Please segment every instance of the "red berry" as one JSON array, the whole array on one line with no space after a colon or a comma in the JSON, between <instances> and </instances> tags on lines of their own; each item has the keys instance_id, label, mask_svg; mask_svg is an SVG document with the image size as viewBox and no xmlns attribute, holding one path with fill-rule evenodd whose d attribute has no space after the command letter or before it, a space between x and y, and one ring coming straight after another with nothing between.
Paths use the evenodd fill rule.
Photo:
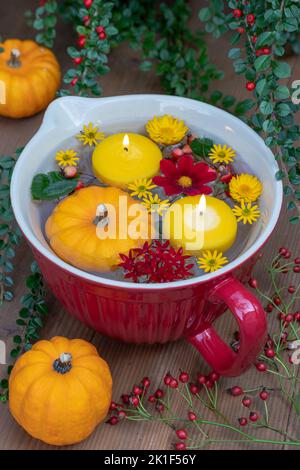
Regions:
<instances>
[{"instance_id":1,"label":"red berry","mask_svg":"<svg viewBox=\"0 0 300 470\"><path fill-rule=\"evenodd\" d=\"M124 410L120 410L118 413L118 415L119 419L123 419L127 416L125 411Z\"/></svg>"},{"instance_id":2,"label":"red berry","mask_svg":"<svg viewBox=\"0 0 300 470\"><path fill-rule=\"evenodd\" d=\"M192 394L197 394L199 391L199 389L197 385L195 384L190 384L189 389Z\"/></svg>"},{"instance_id":3,"label":"red berry","mask_svg":"<svg viewBox=\"0 0 300 470\"><path fill-rule=\"evenodd\" d=\"M195 421L197 418L196 414L193 412L189 412L188 415L188 419L191 421Z\"/></svg>"},{"instance_id":4,"label":"red berry","mask_svg":"<svg viewBox=\"0 0 300 470\"><path fill-rule=\"evenodd\" d=\"M119 407L117 405L113 400L110 405L110 406L109 410L112 411L117 409Z\"/></svg>"},{"instance_id":5,"label":"red berry","mask_svg":"<svg viewBox=\"0 0 300 470\"><path fill-rule=\"evenodd\" d=\"M257 280L252 278L250 278L249 283L250 287L255 288L257 288Z\"/></svg>"},{"instance_id":6,"label":"red berry","mask_svg":"<svg viewBox=\"0 0 300 470\"><path fill-rule=\"evenodd\" d=\"M105 32L100 32L98 36L99 38L99 39L103 40L107 38L105 37L107 37Z\"/></svg>"},{"instance_id":7,"label":"red berry","mask_svg":"<svg viewBox=\"0 0 300 470\"><path fill-rule=\"evenodd\" d=\"M271 51L270 48L266 47L262 49L262 54L267 55L269 55Z\"/></svg>"},{"instance_id":8,"label":"red berry","mask_svg":"<svg viewBox=\"0 0 300 470\"><path fill-rule=\"evenodd\" d=\"M248 422L246 418L244 417L242 417L238 419L240 426L246 426Z\"/></svg>"},{"instance_id":9,"label":"red berry","mask_svg":"<svg viewBox=\"0 0 300 470\"><path fill-rule=\"evenodd\" d=\"M258 57L262 55L262 49L257 49L255 52L256 57Z\"/></svg>"},{"instance_id":10,"label":"red berry","mask_svg":"<svg viewBox=\"0 0 300 470\"><path fill-rule=\"evenodd\" d=\"M86 14L83 18L83 23L86 27L87 26L90 24L90 17L87 15Z\"/></svg>"},{"instance_id":11,"label":"red berry","mask_svg":"<svg viewBox=\"0 0 300 470\"><path fill-rule=\"evenodd\" d=\"M164 394L164 393L161 389L157 389L155 393L155 397L158 399L163 398Z\"/></svg>"},{"instance_id":12,"label":"red berry","mask_svg":"<svg viewBox=\"0 0 300 470\"><path fill-rule=\"evenodd\" d=\"M150 379L148 377L144 377L141 382L144 388L147 388L145 389L149 388L150 384Z\"/></svg>"},{"instance_id":13,"label":"red berry","mask_svg":"<svg viewBox=\"0 0 300 470\"><path fill-rule=\"evenodd\" d=\"M156 399L154 395L150 395L148 398L148 400L151 404L152 403L156 402Z\"/></svg>"},{"instance_id":14,"label":"red berry","mask_svg":"<svg viewBox=\"0 0 300 470\"><path fill-rule=\"evenodd\" d=\"M266 308L267 312L270 312L268 313L272 312L274 307L273 306L271 303L269 303Z\"/></svg>"},{"instance_id":15,"label":"red berry","mask_svg":"<svg viewBox=\"0 0 300 470\"><path fill-rule=\"evenodd\" d=\"M234 18L240 18L243 14L242 10L240 9L235 9L234 8L233 13Z\"/></svg>"},{"instance_id":16,"label":"red berry","mask_svg":"<svg viewBox=\"0 0 300 470\"><path fill-rule=\"evenodd\" d=\"M174 158L176 159L180 158L183 154L183 150L181 148L177 147L178 148L173 149L171 153Z\"/></svg>"},{"instance_id":17,"label":"red berry","mask_svg":"<svg viewBox=\"0 0 300 470\"><path fill-rule=\"evenodd\" d=\"M187 372L181 372L179 376L179 381L183 383L187 383L189 380L189 376Z\"/></svg>"},{"instance_id":18,"label":"red berry","mask_svg":"<svg viewBox=\"0 0 300 470\"><path fill-rule=\"evenodd\" d=\"M215 382L219 380L220 376L217 372L213 371L214 372L211 372L209 376L211 381Z\"/></svg>"},{"instance_id":19,"label":"red berry","mask_svg":"<svg viewBox=\"0 0 300 470\"><path fill-rule=\"evenodd\" d=\"M278 296L276 297L275 297L273 301L277 307L278 306L281 305L281 300Z\"/></svg>"},{"instance_id":20,"label":"red berry","mask_svg":"<svg viewBox=\"0 0 300 470\"><path fill-rule=\"evenodd\" d=\"M97 34L98 33L105 32L105 28L102 26L97 26L96 29Z\"/></svg>"},{"instance_id":21,"label":"red berry","mask_svg":"<svg viewBox=\"0 0 300 470\"><path fill-rule=\"evenodd\" d=\"M259 395L260 398L265 401L266 400L268 399L269 395L267 391L266 390L262 390Z\"/></svg>"},{"instance_id":22,"label":"red berry","mask_svg":"<svg viewBox=\"0 0 300 470\"><path fill-rule=\"evenodd\" d=\"M243 27L238 27L237 29L238 33L243 34L245 32L245 28Z\"/></svg>"},{"instance_id":23,"label":"red berry","mask_svg":"<svg viewBox=\"0 0 300 470\"><path fill-rule=\"evenodd\" d=\"M283 256L285 256L286 252L287 254L287 249L284 247L280 247L279 250L279 254Z\"/></svg>"},{"instance_id":24,"label":"red berry","mask_svg":"<svg viewBox=\"0 0 300 470\"><path fill-rule=\"evenodd\" d=\"M227 184L230 182L233 177L234 176L230 173L229 173L225 175L222 175L220 179L222 183Z\"/></svg>"},{"instance_id":25,"label":"red berry","mask_svg":"<svg viewBox=\"0 0 300 470\"><path fill-rule=\"evenodd\" d=\"M288 250L284 256L285 259L290 259L291 257L291 252L289 251Z\"/></svg>"},{"instance_id":26,"label":"red berry","mask_svg":"<svg viewBox=\"0 0 300 470\"><path fill-rule=\"evenodd\" d=\"M85 187L84 186L84 185L82 181L80 180L79 180L76 187L75 186L75 190L79 190Z\"/></svg>"},{"instance_id":27,"label":"red berry","mask_svg":"<svg viewBox=\"0 0 300 470\"><path fill-rule=\"evenodd\" d=\"M295 319L294 318L293 314L287 314L285 318L286 322L290 323L291 322Z\"/></svg>"},{"instance_id":28,"label":"red berry","mask_svg":"<svg viewBox=\"0 0 300 470\"><path fill-rule=\"evenodd\" d=\"M294 263L296 264L300 264L300 258L295 258Z\"/></svg>"},{"instance_id":29,"label":"red berry","mask_svg":"<svg viewBox=\"0 0 300 470\"><path fill-rule=\"evenodd\" d=\"M165 385L169 386L172 378L173 377L169 374L168 374L164 377L164 381Z\"/></svg>"},{"instance_id":30,"label":"red berry","mask_svg":"<svg viewBox=\"0 0 300 470\"><path fill-rule=\"evenodd\" d=\"M84 35L80 35L77 42L78 44L78 46L83 47L84 47L86 41L86 37Z\"/></svg>"},{"instance_id":31,"label":"red berry","mask_svg":"<svg viewBox=\"0 0 300 470\"><path fill-rule=\"evenodd\" d=\"M265 351L265 356L269 358L271 358L275 357L275 351L271 348L267 348Z\"/></svg>"},{"instance_id":32,"label":"red berry","mask_svg":"<svg viewBox=\"0 0 300 470\"><path fill-rule=\"evenodd\" d=\"M197 379L198 383L201 383L199 384L204 385L207 381L207 377L204 375L198 375Z\"/></svg>"},{"instance_id":33,"label":"red berry","mask_svg":"<svg viewBox=\"0 0 300 470\"><path fill-rule=\"evenodd\" d=\"M263 372L267 370L265 369L267 369L265 364L261 362L260 362L255 365L255 366L258 371Z\"/></svg>"},{"instance_id":34,"label":"red berry","mask_svg":"<svg viewBox=\"0 0 300 470\"><path fill-rule=\"evenodd\" d=\"M255 412L250 412L249 419L253 422L255 422L259 419L259 415Z\"/></svg>"},{"instance_id":35,"label":"red berry","mask_svg":"<svg viewBox=\"0 0 300 470\"><path fill-rule=\"evenodd\" d=\"M253 24L255 20L255 18L254 14L248 14L246 18L247 19L247 23L250 25L254 25Z\"/></svg>"},{"instance_id":36,"label":"red berry","mask_svg":"<svg viewBox=\"0 0 300 470\"><path fill-rule=\"evenodd\" d=\"M232 396L239 396L243 394L244 393L242 388L238 386L235 386L230 389L229 390L229 391Z\"/></svg>"},{"instance_id":37,"label":"red berry","mask_svg":"<svg viewBox=\"0 0 300 470\"><path fill-rule=\"evenodd\" d=\"M134 395L140 396L140 394L141 396L143 392L142 388L138 386L134 386L133 391Z\"/></svg>"},{"instance_id":38,"label":"red berry","mask_svg":"<svg viewBox=\"0 0 300 470\"><path fill-rule=\"evenodd\" d=\"M256 84L253 82L247 82L246 87L248 91L252 91L256 88Z\"/></svg>"},{"instance_id":39,"label":"red berry","mask_svg":"<svg viewBox=\"0 0 300 470\"><path fill-rule=\"evenodd\" d=\"M289 293L294 294L296 290L294 286L289 286L288 291Z\"/></svg>"},{"instance_id":40,"label":"red berry","mask_svg":"<svg viewBox=\"0 0 300 470\"><path fill-rule=\"evenodd\" d=\"M73 62L77 65L79 65L81 62L82 64L83 58L81 57L75 57L73 60Z\"/></svg>"},{"instance_id":41,"label":"red berry","mask_svg":"<svg viewBox=\"0 0 300 470\"><path fill-rule=\"evenodd\" d=\"M178 450L186 450L186 446L185 443L181 442L177 442L175 445L175 449Z\"/></svg>"},{"instance_id":42,"label":"red berry","mask_svg":"<svg viewBox=\"0 0 300 470\"><path fill-rule=\"evenodd\" d=\"M294 362L292 358L292 356L288 356L288 360L290 364L294 364Z\"/></svg>"},{"instance_id":43,"label":"red berry","mask_svg":"<svg viewBox=\"0 0 300 470\"><path fill-rule=\"evenodd\" d=\"M137 407L139 404L139 398L135 396L131 397L130 398L130 403L133 405L131 406Z\"/></svg>"},{"instance_id":44,"label":"red berry","mask_svg":"<svg viewBox=\"0 0 300 470\"><path fill-rule=\"evenodd\" d=\"M178 381L174 378L172 378L169 385L170 387L175 389L176 388L178 387Z\"/></svg>"},{"instance_id":45,"label":"red berry","mask_svg":"<svg viewBox=\"0 0 300 470\"><path fill-rule=\"evenodd\" d=\"M90 8L93 2L93 0L84 0L84 4L86 8Z\"/></svg>"},{"instance_id":46,"label":"red berry","mask_svg":"<svg viewBox=\"0 0 300 470\"><path fill-rule=\"evenodd\" d=\"M71 86L75 86L78 81L78 77L74 77L71 82L70 81Z\"/></svg>"},{"instance_id":47,"label":"red berry","mask_svg":"<svg viewBox=\"0 0 300 470\"><path fill-rule=\"evenodd\" d=\"M214 382L211 380L207 380L206 384L205 385L208 389L212 389L214 386Z\"/></svg>"},{"instance_id":48,"label":"red berry","mask_svg":"<svg viewBox=\"0 0 300 470\"><path fill-rule=\"evenodd\" d=\"M253 44L255 44L257 40L257 36L255 35L253 35L251 39Z\"/></svg>"},{"instance_id":49,"label":"red berry","mask_svg":"<svg viewBox=\"0 0 300 470\"><path fill-rule=\"evenodd\" d=\"M300 319L300 312L298 312L294 314L294 318L296 322L297 320L299 323Z\"/></svg>"},{"instance_id":50,"label":"red berry","mask_svg":"<svg viewBox=\"0 0 300 470\"><path fill-rule=\"evenodd\" d=\"M129 404L130 402L130 396L126 394L123 394L121 397L123 403L125 404Z\"/></svg>"},{"instance_id":51,"label":"red berry","mask_svg":"<svg viewBox=\"0 0 300 470\"><path fill-rule=\"evenodd\" d=\"M185 430L183 429L178 429L180 430L176 430L176 434L179 439L183 440L187 439L187 434Z\"/></svg>"},{"instance_id":52,"label":"red berry","mask_svg":"<svg viewBox=\"0 0 300 470\"><path fill-rule=\"evenodd\" d=\"M74 178L77 174L77 168L74 166L66 166L63 170L63 174L65 177L66 178Z\"/></svg>"},{"instance_id":53,"label":"red berry","mask_svg":"<svg viewBox=\"0 0 300 470\"><path fill-rule=\"evenodd\" d=\"M161 413L164 411L164 405L160 403L157 403L155 408L156 408L157 411Z\"/></svg>"},{"instance_id":54,"label":"red berry","mask_svg":"<svg viewBox=\"0 0 300 470\"><path fill-rule=\"evenodd\" d=\"M108 421L105 422L111 425L115 425L118 424L119 421L117 417L115 416L113 416L109 418Z\"/></svg>"},{"instance_id":55,"label":"red berry","mask_svg":"<svg viewBox=\"0 0 300 470\"><path fill-rule=\"evenodd\" d=\"M296 273L299 273L300 271L300 266L297 265L293 267L293 271Z\"/></svg>"},{"instance_id":56,"label":"red berry","mask_svg":"<svg viewBox=\"0 0 300 470\"><path fill-rule=\"evenodd\" d=\"M248 407L250 407L252 402L252 400L248 397L244 397L242 401L243 406Z\"/></svg>"}]
</instances>

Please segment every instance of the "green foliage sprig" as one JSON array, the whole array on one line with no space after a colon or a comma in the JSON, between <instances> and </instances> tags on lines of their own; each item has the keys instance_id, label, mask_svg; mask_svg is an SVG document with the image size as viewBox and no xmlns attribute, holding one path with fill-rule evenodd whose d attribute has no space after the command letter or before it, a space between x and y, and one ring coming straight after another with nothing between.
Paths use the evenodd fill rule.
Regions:
<instances>
[{"instance_id":1,"label":"green foliage sprig","mask_svg":"<svg viewBox=\"0 0 300 470\"><path fill-rule=\"evenodd\" d=\"M13 276L12 275L14 270L13 259L15 256L15 248L20 242L21 238L21 234L14 217L11 205L10 192L10 183L13 170L18 157L23 149L18 148L12 156L2 156L0 159L0 307L4 300L9 301L13 299L13 293L12 288L14 284Z\"/></svg>"},{"instance_id":2,"label":"green foliage sprig","mask_svg":"<svg viewBox=\"0 0 300 470\"><path fill-rule=\"evenodd\" d=\"M21 308L18 313L18 317L15 323L22 329L21 333L13 337L13 347L10 352L10 356L11 360L15 361L23 351L30 349L32 343L39 339L39 330L43 327L48 309L46 302L46 291L44 287L43 278L35 261L31 265L31 273L26 280L27 293L21 297ZM6 402L8 398L8 378L3 378L0 382L0 401ZM9 365L7 369L7 376L9 376L13 366Z\"/></svg>"},{"instance_id":3,"label":"green foliage sprig","mask_svg":"<svg viewBox=\"0 0 300 470\"><path fill-rule=\"evenodd\" d=\"M285 81L291 77L291 66L283 58L293 34L292 43L296 45L300 22L300 9L299 2L294 0L274 0L250 2L235 0L227 2L220 0L214 0L209 6L201 10L199 14L200 19L205 22L205 29L217 37L226 31L233 31L231 39L232 48L228 51L228 55L233 61L233 65L236 73L245 77L246 81L245 86L252 94L251 100L253 104L252 112L247 116L247 121L263 138L265 142L272 150L280 166L280 170L276 175L276 179L282 179L284 183L284 192L287 197L287 209L293 211L290 220L291 224L300 220L300 147L296 144L300 136L299 126L295 122L294 115L299 109L299 105L293 102L291 91ZM225 8L226 3L231 10Z\"/></svg>"}]
</instances>

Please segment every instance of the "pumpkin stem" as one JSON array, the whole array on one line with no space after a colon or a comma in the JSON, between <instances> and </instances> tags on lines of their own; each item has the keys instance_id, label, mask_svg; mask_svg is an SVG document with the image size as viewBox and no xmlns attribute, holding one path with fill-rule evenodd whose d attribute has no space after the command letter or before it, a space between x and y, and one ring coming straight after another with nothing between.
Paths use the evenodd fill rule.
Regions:
<instances>
[{"instance_id":1,"label":"pumpkin stem","mask_svg":"<svg viewBox=\"0 0 300 470\"><path fill-rule=\"evenodd\" d=\"M106 227L108 224L109 220L107 206L106 208L105 204L99 204L97 207L96 212L96 216L93 221L93 222L96 226L100 223L101 227Z\"/></svg>"},{"instance_id":2,"label":"pumpkin stem","mask_svg":"<svg viewBox=\"0 0 300 470\"><path fill-rule=\"evenodd\" d=\"M20 58L21 54L19 50L17 49L12 49L11 52L10 58L7 63L10 67L12 67L16 68L21 66L21 63Z\"/></svg>"},{"instance_id":3,"label":"pumpkin stem","mask_svg":"<svg viewBox=\"0 0 300 470\"><path fill-rule=\"evenodd\" d=\"M53 365L53 369L57 372L63 374L64 374L70 371L72 367L72 355L69 353L62 353L59 357L59 358L54 361Z\"/></svg>"}]
</instances>

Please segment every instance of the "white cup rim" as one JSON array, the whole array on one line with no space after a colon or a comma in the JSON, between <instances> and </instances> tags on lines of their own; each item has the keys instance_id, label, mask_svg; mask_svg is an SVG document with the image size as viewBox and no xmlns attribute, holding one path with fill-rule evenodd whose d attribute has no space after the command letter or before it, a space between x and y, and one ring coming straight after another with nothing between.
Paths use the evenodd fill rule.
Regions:
<instances>
[{"instance_id":1,"label":"white cup rim","mask_svg":"<svg viewBox=\"0 0 300 470\"><path fill-rule=\"evenodd\" d=\"M11 198L13 210L17 221L24 235L30 243L42 255L50 261L67 272L83 279L103 286L146 291L182 288L212 281L229 274L257 253L269 238L275 227L280 213L283 195L282 182L275 179L275 172L279 169L274 156L271 151L264 143L260 136L239 119L225 111L205 103L187 98L154 94L135 94L101 98L62 97L54 100L46 111L42 125L38 131L28 143L17 161L12 177L11 186ZM203 274L202 276L169 283L139 284L109 279L85 272L65 262L44 246L31 229L28 221L22 211L18 202L21 189L18 184L19 175L26 169L26 158L30 158L30 150L48 131L49 126L53 125L53 116L62 103L66 107L71 103L84 102L88 105L94 106L95 102L108 103L116 101L120 102L134 99L143 101L156 99L165 102L175 101L180 105L184 106L188 103L193 106L199 106L211 113L217 113L238 127L240 131L248 134L254 142L265 147L265 158L269 159L270 171L274 171L274 191L275 199L272 213L265 228L252 245L243 253L227 265L213 273Z\"/></svg>"}]
</instances>

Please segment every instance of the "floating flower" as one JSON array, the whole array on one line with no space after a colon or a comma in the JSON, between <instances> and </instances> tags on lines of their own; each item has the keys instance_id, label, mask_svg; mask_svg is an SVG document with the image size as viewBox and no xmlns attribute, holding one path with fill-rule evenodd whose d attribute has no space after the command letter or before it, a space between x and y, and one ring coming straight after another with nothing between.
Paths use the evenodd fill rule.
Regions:
<instances>
[{"instance_id":1,"label":"floating flower","mask_svg":"<svg viewBox=\"0 0 300 470\"><path fill-rule=\"evenodd\" d=\"M229 186L229 192L231 197L235 200L240 202L242 201L249 202L253 202L257 200L261 194L263 188L261 183L257 177L253 175L245 174L235 175L230 181Z\"/></svg>"},{"instance_id":2,"label":"floating flower","mask_svg":"<svg viewBox=\"0 0 300 470\"><path fill-rule=\"evenodd\" d=\"M142 248L131 249L128 255L124 254L119 255L122 261L119 266L123 268L125 272L124 279L131 279L136 283L140 282L147 283L155 283L170 282L178 280L186 279L192 276L190 270L194 264L187 264L187 260L191 257L182 254L184 249L180 248L176 251L170 244L169 241L163 242L155 240L150 244L146 241Z\"/></svg>"},{"instance_id":3,"label":"floating flower","mask_svg":"<svg viewBox=\"0 0 300 470\"><path fill-rule=\"evenodd\" d=\"M227 145L214 144L209 154L208 154L210 159L212 160L214 164L218 163L222 163L227 164L233 161L236 155L236 153L231 147L227 147Z\"/></svg>"},{"instance_id":4,"label":"floating flower","mask_svg":"<svg viewBox=\"0 0 300 470\"><path fill-rule=\"evenodd\" d=\"M195 165L193 158L189 156L182 156L176 164L170 160L165 159L161 160L160 168L164 176L155 176L152 181L159 186L163 186L166 195L185 194L190 195L205 194L209 194L212 192L212 188L206 185L206 184L215 180L217 176L217 172L204 162L196 163Z\"/></svg>"},{"instance_id":5,"label":"floating flower","mask_svg":"<svg viewBox=\"0 0 300 470\"><path fill-rule=\"evenodd\" d=\"M212 272L213 272L221 268L224 264L228 263L228 261L227 257L223 256L223 253L216 250L212 252L211 250L207 250L202 253L202 257L198 258L197 262L200 268L204 270L205 273Z\"/></svg>"},{"instance_id":6,"label":"floating flower","mask_svg":"<svg viewBox=\"0 0 300 470\"><path fill-rule=\"evenodd\" d=\"M180 120L170 115L164 115L159 117L155 116L152 120L148 121L146 125L146 129L148 133L152 140L158 143L165 145L172 145L177 143L181 141L187 132L188 128L185 124L183 120Z\"/></svg>"},{"instance_id":7,"label":"floating flower","mask_svg":"<svg viewBox=\"0 0 300 470\"><path fill-rule=\"evenodd\" d=\"M77 152L72 149L67 149L69 150L60 150L60 151L56 153L56 157L55 158L57 162L60 167L71 166L77 166L77 163L79 159L79 157L77 157Z\"/></svg>"},{"instance_id":8,"label":"floating flower","mask_svg":"<svg viewBox=\"0 0 300 470\"><path fill-rule=\"evenodd\" d=\"M162 200L159 198L158 194L153 195L151 194L144 198L142 203L147 209L149 213L153 213L155 212L160 215L163 215L163 212L169 207L170 203L168 199Z\"/></svg>"},{"instance_id":9,"label":"floating flower","mask_svg":"<svg viewBox=\"0 0 300 470\"><path fill-rule=\"evenodd\" d=\"M151 194L151 189L153 189L157 186L153 183L152 179L148 179L144 178L145 179L138 179L136 180L132 183L128 185L128 189L131 191L130 194L132 196L137 196L138 198L142 198L146 197Z\"/></svg>"},{"instance_id":10,"label":"floating flower","mask_svg":"<svg viewBox=\"0 0 300 470\"><path fill-rule=\"evenodd\" d=\"M104 139L105 136L103 132L100 132L98 127L95 126L90 122L87 127L85 124L82 131L80 131L80 134L76 135L76 137L84 146L87 145L91 146L96 145L99 141Z\"/></svg>"},{"instance_id":11,"label":"floating flower","mask_svg":"<svg viewBox=\"0 0 300 470\"><path fill-rule=\"evenodd\" d=\"M252 206L251 202L247 203L243 201L241 201L241 206L235 206L232 210L237 219L238 222L241 221L245 224L247 223L252 224L252 223L257 221L261 214L259 208L258 210L258 205L256 205Z\"/></svg>"}]
</instances>

